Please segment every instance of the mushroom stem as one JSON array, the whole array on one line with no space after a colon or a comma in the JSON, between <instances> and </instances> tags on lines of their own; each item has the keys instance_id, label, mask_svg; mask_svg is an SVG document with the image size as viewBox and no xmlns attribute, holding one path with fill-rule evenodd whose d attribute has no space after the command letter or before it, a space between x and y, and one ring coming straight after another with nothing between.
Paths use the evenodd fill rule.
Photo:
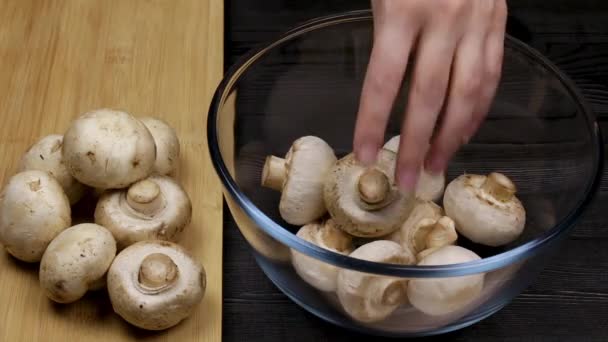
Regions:
<instances>
[{"instance_id":1,"label":"mushroom stem","mask_svg":"<svg viewBox=\"0 0 608 342\"><path fill-rule=\"evenodd\" d=\"M516 192L516 188L512 181L502 173L493 172L488 175L486 179L482 185L482 189L492 196L498 200L503 202L508 201L513 197Z\"/></svg>"},{"instance_id":2,"label":"mushroom stem","mask_svg":"<svg viewBox=\"0 0 608 342\"><path fill-rule=\"evenodd\" d=\"M403 285L403 281L399 279L383 278L380 280L380 287L382 295L381 302L387 305L396 305L402 302L405 296L406 296L405 289Z\"/></svg>"},{"instance_id":3,"label":"mushroom stem","mask_svg":"<svg viewBox=\"0 0 608 342\"><path fill-rule=\"evenodd\" d=\"M262 186L278 191L282 191L287 176L286 159L273 156L268 156L266 159L263 170L262 179Z\"/></svg>"},{"instance_id":4,"label":"mushroom stem","mask_svg":"<svg viewBox=\"0 0 608 342\"><path fill-rule=\"evenodd\" d=\"M457 241L457 234L455 228L455 224L453 220L446 216L442 216L436 223L433 228L426 237L426 248L430 248L441 247L452 244Z\"/></svg>"},{"instance_id":5,"label":"mushroom stem","mask_svg":"<svg viewBox=\"0 0 608 342\"><path fill-rule=\"evenodd\" d=\"M142 262L139 270L138 281L141 288L145 293L152 294L161 292L172 286L176 281L179 275L179 271L176 265L170 257L165 254L159 253L154 253L147 256Z\"/></svg>"},{"instance_id":6,"label":"mushroom stem","mask_svg":"<svg viewBox=\"0 0 608 342\"><path fill-rule=\"evenodd\" d=\"M153 180L145 179L134 184L130 187L127 193L127 202L131 208L145 215L152 215L157 212L163 206L163 202L160 187Z\"/></svg>"},{"instance_id":7,"label":"mushroom stem","mask_svg":"<svg viewBox=\"0 0 608 342\"><path fill-rule=\"evenodd\" d=\"M431 231L436 227L437 221L431 218L424 218L418 222L415 232L413 236L413 241L412 241L414 249L413 253L417 253L423 250L427 247L426 245L427 237Z\"/></svg>"},{"instance_id":8,"label":"mushroom stem","mask_svg":"<svg viewBox=\"0 0 608 342\"><path fill-rule=\"evenodd\" d=\"M381 209L390 203L391 191L392 191L390 181L385 173L375 168L369 168L360 175L357 184L358 193L360 198L365 205L366 209L371 210Z\"/></svg>"}]
</instances>

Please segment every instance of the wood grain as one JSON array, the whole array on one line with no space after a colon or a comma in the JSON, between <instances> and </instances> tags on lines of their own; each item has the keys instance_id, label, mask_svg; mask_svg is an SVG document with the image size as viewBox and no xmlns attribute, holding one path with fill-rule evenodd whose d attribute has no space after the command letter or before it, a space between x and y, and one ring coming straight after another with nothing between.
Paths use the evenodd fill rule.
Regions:
<instances>
[{"instance_id":1,"label":"wood grain","mask_svg":"<svg viewBox=\"0 0 608 342\"><path fill-rule=\"evenodd\" d=\"M88 110L105 107L124 110L138 116L149 115L163 118L176 129L181 140L182 156L177 177L191 197L194 210L192 222L181 241L205 267L208 281L205 298L196 312L180 325L164 332L150 333L133 328L113 313L105 290L87 296L73 305L55 305L42 294L37 281L37 264L27 265L16 261L4 252L0 252L0 341L125 341L139 339L153 341L215 341L221 339L222 297L222 200L220 186L209 160L206 142L206 114L211 96L222 75L223 49L223 1L171 0L114 0L92 1L66 0L48 1L26 0L0 0L0 179L3 185L15 171L18 160L27 147L44 135L64 132L70 120ZM75 214L87 217L92 206L80 205L75 208Z\"/></svg>"}]
</instances>

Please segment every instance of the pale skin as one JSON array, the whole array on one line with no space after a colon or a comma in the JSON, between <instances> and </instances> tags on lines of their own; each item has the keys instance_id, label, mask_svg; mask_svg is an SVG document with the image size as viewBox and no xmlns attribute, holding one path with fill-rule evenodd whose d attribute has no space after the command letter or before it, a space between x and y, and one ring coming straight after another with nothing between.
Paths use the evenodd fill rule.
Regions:
<instances>
[{"instance_id":1,"label":"pale skin","mask_svg":"<svg viewBox=\"0 0 608 342\"><path fill-rule=\"evenodd\" d=\"M401 137L395 178L402 191L412 191L417 183L421 167L432 173L439 173L445 170L454 153L473 136L485 118L494 97L501 74L507 13L506 0L371 0L374 19L374 43L362 91L357 118L353 147L358 160L366 164L374 162L378 151L384 142L385 131L392 107L403 79L408 61L415 60L404 120L401 127Z\"/></svg>"}]
</instances>

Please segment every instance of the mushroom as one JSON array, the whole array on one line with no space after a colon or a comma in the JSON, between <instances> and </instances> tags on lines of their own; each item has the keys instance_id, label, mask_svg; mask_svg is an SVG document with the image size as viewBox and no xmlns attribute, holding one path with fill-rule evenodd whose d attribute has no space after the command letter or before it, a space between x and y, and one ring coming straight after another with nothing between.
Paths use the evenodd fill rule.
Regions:
<instances>
[{"instance_id":1,"label":"mushroom","mask_svg":"<svg viewBox=\"0 0 608 342\"><path fill-rule=\"evenodd\" d=\"M203 299L206 288L206 275L204 267L191 256L189 252L179 245L168 241L151 240L138 242L121 251L115 258L108 272L107 279L107 286L113 310L126 321L133 325L146 330L163 330L176 325L190 315L193 310Z\"/></svg>"},{"instance_id":2,"label":"mushroom","mask_svg":"<svg viewBox=\"0 0 608 342\"><path fill-rule=\"evenodd\" d=\"M461 310L475 300L480 295L483 288L485 274L482 273L463 276L436 278L414 278L409 280L407 291L409 301L415 308L428 315L435 316L439 316L449 314ZM478 255L471 251L459 246L449 245L440 248L423 258L418 264L422 266L445 265L469 262L481 259Z\"/></svg>"},{"instance_id":3,"label":"mushroom","mask_svg":"<svg viewBox=\"0 0 608 342\"><path fill-rule=\"evenodd\" d=\"M62 187L72 205L78 202L84 195L86 187L75 179L69 172L62 159L63 135L52 134L42 138L29 148L22 157L20 162L19 171L34 170L44 171L50 173L59 183Z\"/></svg>"},{"instance_id":4,"label":"mushroom","mask_svg":"<svg viewBox=\"0 0 608 342\"><path fill-rule=\"evenodd\" d=\"M407 279L374 275L346 269L340 269L337 282L337 293L339 301L347 314L357 321L369 323L384 320L400 306L407 301L406 293ZM415 257L408 251L395 242L386 240L376 240L360 246L350 254L350 257L376 262L399 264L415 264Z\"/></svg>"},{"instance_id":5,"label":"mushroom","mask_svg":"<svg viewBox=\"0 0 608 342\"><path fill-rule=\"evenodd\" d=\"M523 205L515 195L516 187L508 177L501 173L493 172L487 176L471 174L462 175L453 180L446 188L443 201L445 212L456 222L456 228L459 233L474 242L494 247L509 243L518 238L524 229L526 217Z\"/></svg>"},{"instance_id":6,"label":"mushroom","mask_svg":"<svg viewBox=\"0 0 608 342\"><path fill-rule=\"evenodd\" d=\"M71 208L67 197L58 181L47 172L36 170L29 170L18 173L11 177L0 195L0 241L4 246L8 253L16 258L25 262L39 262L49 243L62 231L71 225Z\"/></svg>"},{"instance_id":7,"label":"mushroom","mask_svg":"<svg viewBox=\"0 0 608 342\"><path fill-rule=\"evenodd\" d=\"M279 207L281 217L287 222L294 225L304 225L319 219L327 212L323 200L323 187L325 176L337 159L331 147L323 139L313 136L304 136L294 141L284 159L274 156L268 156L264 165L261 185L282 192Z\"/></svg>"},{"instance_id":8,"label":"mushroom","mask_svg":"<svg viewBox=\"0 0 608 342\"><path fill-rule=\"evenodd\" d=\"M353 251L352 238L341 230L335 227L331 218L323 223L311 223L300 228L296 235L300 238L326 249L334 252L347 255ZM336 288L338 268L332 265L305 255L291 249L292 256L291 260L295 270L301 278L314 287L322 291L333 292Z\"/></svg>"},{"instance_id":9,"label":"mushroom","mask_svg":"<svg viewBox=\"0 0 608 342\"><path fill-rule=\"evenodd\" d=\"M176 169L179 161L180 149L179 140L175 131L170 125L161 119L150 117L144 117L139 120L143 123L153 136L156 147L156 151L155 172L162 175L171 175Z\"/></svg>"},{"instance_id":10,"label":"mushroom","mask_svg":"<svg viewBox=\"0 0 608 342\"><path fill-rule=\"evenodd\" d=\"M352 235L359 237L378 237L387 235L397 230L409 215L415 204L415 200L413 195L401 193L395 186L394 175L396 154L388 150L380 149L378 159L374 165L366 167L358 162L353 153L349 154L336 162L326 177L324 188L324 200L327 208L336 225L341 229Z\"/></svg>"},{"instance_id":11,"label":"mushroom","mask_svg":"<svg viewBox=\"0 0 608 342\"><path fill-rule=\"evenodd\" d=\"M418 225L421 220L426 219L438 220L443 214L443 209L438 205L432 201L425 201L417 199L414 207L410 214L400 228L386 237L386 239L400 243L404 247L408 245L405 237L409 231Z\"/></svg>"},{"instance_id":12,"label":"mushroom","mask_svg":"<svg viewBox=\"0 0 608 342\"><path fill-rule=\"evenodd\" d=\"M428 172L422 166L419 179L416 188L416 197L422 200L431 201L438 201L441 197L443 193L445 185L445 173L441 173L435 175ZM384 148L396 153L398 152L400 141L400 135L395 136L385 143Z\"/></svg>"},{"instance_id":13,"label":"mushroom","mask_svg":"<svg viewBox=\"0 0 608 342\"><path fill-rule=\"evenodd\" d=\"M59 303L72 303L83 297L88 290L96 290L102 288L105 284L105 276L116 254L116 243L111 233L103 227L95 224L83 223L66 229L59 234L48 246L41 259L39 277L40 284L48 298Z\"/></svg>"},{"instance_id":14,"label":"mushroom","mask_svg":"<svg viewBox=\"0 0 608 342\"><path fill-rule=\"evenodd\" d=\"M112 232L120 250L136 242L147 240L156 240L177 241L181 232L190 223L192 216L192 207L190 198L183 188L174 180L167 176L153 175L132 185L128 189L107 191L102 195L97 204L95 212L95 222L105 227Z\"/></svg>"},{"instance_id":15,"label":"mushroom","mask_svg":"<svg viewBox=\"0 0 608 342\"><path fill-rule=\"evenodd\" d=\"M64 161L71 175L82 183L91 187L103 189L117 189L126 187L135 182L149 176L153 171L156 158L156 149L153 137L144 124L128 113L106 109L102 109L85 113L72 122L64 136L64 142L62 152Z\"/></svg>"},{"instance_id":16,"label":"mushroom","mask_svg":"<svg viewBox=\"0 0 608 342\"><path fill-rule=\"evenodd\" d=\"M455 224L453 220L447 216L444 216L435 221L431 220L424 222L426 219L420 222L420 226L419 231L424 231L428 229L423 241L418 240L422 234L414 234L414 239L409 241L416 241L417 249L417 259L420 260L442 247L449 245L453 245L456 243L458 236L455 228ZM430 226L432 228L425 228Z\"/></svg>"},{"instance_id":17,"label":"mushroom","mask_svg":"<svg viewBox=\"0 0 608 342\"><path fill-rule=\"evenodd\" d=\"M421 252L426 251L421 257L430 253L429 249L439 248L448 245L454 244L457 239L457 234L455 228L454 221L447 216L443 216L438 219L434 218L424 218L402 230L402 239L401 243L402 247L408 249L413 254L418 256Z\"/></svg>"}]
</instances>

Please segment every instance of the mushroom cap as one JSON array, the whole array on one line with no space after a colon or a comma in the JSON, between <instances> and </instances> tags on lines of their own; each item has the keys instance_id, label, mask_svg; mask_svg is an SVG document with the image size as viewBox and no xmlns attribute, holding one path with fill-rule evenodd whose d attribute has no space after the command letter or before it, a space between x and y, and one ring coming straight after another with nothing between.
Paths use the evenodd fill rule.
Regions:
<instances>
[{"instance_id":1,"label":"mushroom cap","mask_svg":"<svg viewBox=\"0 0 608 342\"><path fill-rule=\"evenodd\" d=\"M155 170L157 174L166 175L172 174L175 170L179 161L180 149L180 143L176 131L166 122L160 119L151 117L144 117L139 120L148 128L154 139L156 147L156 153Z\"/></svg>"},{"instance_id":2,"label":"mushroom cap","mask_svg":"<svg viewBox=\"0 0 608 342\"><path fill-rule=\"evenodd\" d=\"M445 185L445 173L441 173L435 175L428 172L422 166L419 179L416 188L416 197L422 200L429 201L438 201L441 197L443 193ZM393 137L382 147L396 153L398 152L400 141L400 135L398 135Z\"/></svg>"},{"instance_id":3,"label":"mushroom cap","mask_svg":"<svg viewBox=\"0 0 608 342\"><path fill-rule=\"evenodd\" d=\"M319 219L327 212L323 199L323 189L325 176L337 160L333 150L323 139L315 136L305 136L295 140L285 157L286 176L282 191L279 207L281 217L287 222L294 225L304 225Z\"/></svg>"},{"instance_id":4,"label":"mushroom cap","mask_svg":"<svg viewBox=\"0 0 608 342\"><path fill-rule=\"evenodd\" d=\"M410 214L400 227L400 229L390 234L386 239L400 243L404 247L410 249L413 253L417 253L412 249L408 240L410 231L423 219L429 219L438 220L443 214L443 209L438 205L431 201L425 201L418 199L416 199L415 205Z\"/></svg>"},{"instance_id":5,"label":"mushroom cap","mask_svg":"<svg viewBox=\"0 0 608 342\"><path fill-rule=\"evenodd\" d=\"M94 290L100 288L105 282L105 275L116 254L116 243L111 233L103 227L95 224L85 223L70 227L60 233L48 246L41 260L39 276L39 281L47 296L52 300L59 303L69 303L74 302L83 297L88 290Z\"/></svg>"},{"instance_id":6,"label":"mushroom cap","mask_svg":"<svg viewBox=\"0 0 608 342\"><path fill-rule=\"evenodd\" d=\"M292 249L292 263L299 276L312 286L322 291L330 292L335 291L336 287L338 268L332 265L300 253ZM351 253L353 249L352 238L341 230L334 226L333 221L330 219L322 224L316 223L311 223L300 228L296 235L301 238L325 249L338 253L347 255Z\"/></svg>"},{"instance_id":7,"label":"mushroom cap","mask_svg":"<svg viewBox=\"0 0 608 342\"><path fill-rule=\"evenodd\" d=\"M192 310L200 303L204 296L206 288L206 275L204 267L194 259L187 250L177 244L166 241L141 241L130 246L120 252L115 258L108 272L107 279L107 285L110 298L114 311L129 323L143 329L152 330L163 330L176 325L191 314Z\"/></svg>"},{"instance_id":8,"label":"mushroom cap","mask_svg":"<svg viewBox=\"0 0 608 342\"><path fill-rule=\"evenodd\" d=\"M147 240L156 240L177 241L184 228L191 222L192 214L191 200L186 192L178 182L167 176L153 175L132 185L127 189L106 191L102 195L97 204L95 212L95 222L105 227L112 232L118 244L119 250L124 248L136 242Z\"/></svg>"},{"instance_id":9,"label":"mushroom cap","mask_svg":"<svg viewBox=\"0 0 608 342\"><path fill-rule=\"evenodd\" d=\"M29 170L18 173L11 177L0 195L0 240L9 254L20 260L27 262L39 262L49 243L62 231L71 225L71 210L69 201L58 181L47 172L36 170Z\"/></svg>"},{"instance_id":10,"label":"mushroom cap","mask_svg":"<svg viewBox=\"0 0 608 342\"><path fill-rule=\"evenodd\" d=\"M466 174L458 177L448 184L444 196L443 203L446 214L455 221L457 232L474 242L494 247L506 244L517 239L524 229L526 217L524 207L514 194L515 190L514 186L507 178L507 187L512 187L512 193L501 199L499 195L488 189L489 176ZM499 181L505 181L505 175L498 175Z\"/></svg>"},{"instance_id":11,"label":"mushroom cap","mask_svg":"<svg viewBox=\"0 0 608 342\"><path fill-rule=\"evenodd\" d=\"M69 172L63 161L62 155L63 135L52 134L43 137L28 149L22 157L20 161L19 171L34 170L44 171L50 173L60 184L68 197L70 204L74 204L82 198L85 192L86 187L75 179Z\"/></svg>"},{"instance_id":12,"label":"mushroom cap","mask_svg":"<svg viewBox=\"0 0 608 342\"><path fill-rule=\"evenodd\" d=\"M484 283L484 274L474 274L465 276L437 278L416 278L409 281L407 292L410 303L419 310L428 315L437 316L449 314L464 308L477 298L481 293ZM423 266L455 264L468 262L481 259L478 255L471 251L459 246L449 245L440 248L424 257L418 264Z\"/></svg>"},{"instance_id":13,"label":"mushroom cap","mask_svg":"<svg viewBox=\"0 0 608 342\"><path fill-rule=\"evenodd\" d=\"M407 280L402 278L379 276L341 268L338 274L337 293L340 302L346 313L354 319L363 322L377 322L386 318L406 301ZM376 240L360 246L349 255L354 258L377 262L403 264L415 264L415 256L395 242L386 240Z\"/></svg>"},{"instance_id":14,"label":"mushroom cap","mask_svg":"<svg viewBox=\"0 0 608 342\"><path fill-rule=\"evenodd\" d=\"M361 237L378 237L387 235L397 230L409 215L415 204L415 196L401 193L394 188L395 181L394 179L396 154L388 150L381 149L379 153L379 158L376 164L370 168L365 167L357 161L353 153L349 154L336 162L325 179L324 192L324 199L327 209L339 228L354 236ZM386 190L386 181L388 181L390 190L380 197L370 202L372 193ZM367 186L362 186L362 180L371 184ZM376 201L380 199L379 203L371 203ZM383 178L385 181L376 181Z\"/></svg>"},{"instance_id":15,"label":"mushroom cap","mask_svg":"<svg viewBox=\"0 0 608 342\"><path fill-rule=\"evenodd\" d=\"M67 167L72 176L82 183L95 188L110 189L119 189L127 186L150 175L153 171L156 158L156 147L152 135L143 123L128 113L106 109L102 109L85 113L73 121L64 136L63 157Z\"/></svg>"}]
</instances>

